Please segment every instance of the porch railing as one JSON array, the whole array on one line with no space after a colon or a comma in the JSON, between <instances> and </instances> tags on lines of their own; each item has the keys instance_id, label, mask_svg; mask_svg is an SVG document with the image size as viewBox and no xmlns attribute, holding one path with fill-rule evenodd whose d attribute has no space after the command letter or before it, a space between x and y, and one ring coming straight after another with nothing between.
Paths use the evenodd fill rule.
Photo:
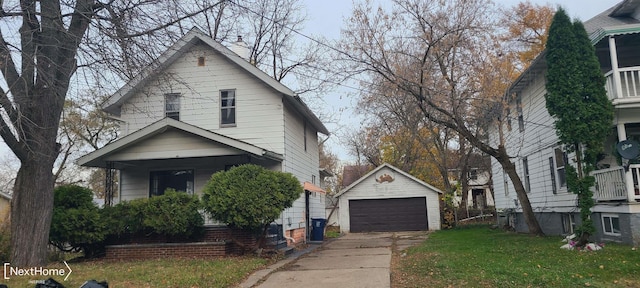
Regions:
<instances>
[{"instance_id":1,"label":"porch railing","mask_svg":"<svg viewBox=\"0 0 640 288\"><path fill-rule=\"evenodd\" d=\"M628 196L626 187L625 176L625 172L623 167L614 167L595 171L591 173L595 177L594 198L597 202L598 201L626 200Z\"/></svg>"},{"instance_id":2,"label":"porch railing","mask_svg":"<svg viewBox=\"0 0 640 288\"><path fill-rule=\"evenodd\" d=\"M618 69L620 75L620 79L621 95L617 95L615 83L613 76L613 71L609 71L609 72L605 74L606 80L606 88L609 100L628 98L640 97L640 66L636 66L634 67L626 67Z\"/></svg>"}]
</instances>

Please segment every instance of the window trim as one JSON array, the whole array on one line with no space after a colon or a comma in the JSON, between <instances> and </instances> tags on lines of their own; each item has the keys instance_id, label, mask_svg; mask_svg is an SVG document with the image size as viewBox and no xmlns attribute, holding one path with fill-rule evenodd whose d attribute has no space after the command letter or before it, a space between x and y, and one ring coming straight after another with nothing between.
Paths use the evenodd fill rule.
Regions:
<instances>
[{"instance_id":1,"label":"window trim","mask_svg":"<svg viewBox=\"0 0 640 288\"><path fill-rule=\"evenodd\" d=\"M530 193L531 189L530 180L530 175L528 159L527 157L523 157L522 161L524 181L524 186L526 193Z\"/></svg>"},{"instance_id":2,"label":"window trim","mask_svg":"<svg viewBox=\"0 0 640 288\"><path fill-rule=\"evenodd\" d=\"M509 188L508 190L509 179L508 175L504 169L503 170L503 176L504 192L505 192L504 195L507 196L509 195Z\"/></svg>"},{"instance_id":3,"label":"window trim","mask_svg":"<svg viewBox=\"0 0 640 288\"><path fill-rule=\"evenodd\" d=\"M620 219L619 215L615 214L601 214L601 218L603 233L604 235L615 236L621 236L620 228ZM607 218L610 220L608 222L611 229L611 232L607 232L605 222L605 218ZM616 233L614 228L613 219L617 219L617 228L618 232Z\"/></svg>"},{"instance_id":4,"label":"window trim","mask_svg":"<svg viewBox=\"0 0 640 288\"><path fill-rule=\"evenodd\" d=\"M572 213L562 213L561 216L562 225L563 233L569 234L573 234L576 226L573 215Z\"/></svg>"},{"instance_id":5,"label":"window trim","mask_svg":"<svg viewBox=\"0 0 640 288\"><path fill-rule=\"evenodd\" d=\"M219 110L220 114L220 127L236 127L237 125L237 96L236 89L224 89L220 90L219 94L220 102L219 100L220 108ZM223 93L227 92L225 93L232 92L233 94L233 105L231 106L223 106ZM234 119L233 123L223 123L223 111L225 112L229 109L233 109L233 119ZM228 97L228 93L227 96L225 97Z\"/></svg>"},{"instance_id":6,"label":"window trim","mask_svg":"<svg viewBox=\"0 0 640 288\"><path fill-rule=\"evenodd\" d=\"M165 117L174 119L175 120L180 121L181 99L181 93L165 93L164 96L164 111ZM170 97L175 97L175 99L177 103L172 103L170 104L168 100L169 100ZM171 109L169 109L169 105L173 105L177 106L177 110Z\"/></svg>"},{"instance_id":7,"label":"window trim","mask_svg":"<svg viewBox=\"0 0 640 288\"><path fill-rule=\"evenodd\" d=\"M559 147L555 147L552 151L552 157L549 157L550 161L550 165L552 176L552 182L554 185L554 194L561 192L567 192L566 166L569 165L568 156L566 152ZM561 155L563 163L563 166L558 166L558 156ZM560 172L562 169L562 175Z\"/></svg>"}]
</instances>

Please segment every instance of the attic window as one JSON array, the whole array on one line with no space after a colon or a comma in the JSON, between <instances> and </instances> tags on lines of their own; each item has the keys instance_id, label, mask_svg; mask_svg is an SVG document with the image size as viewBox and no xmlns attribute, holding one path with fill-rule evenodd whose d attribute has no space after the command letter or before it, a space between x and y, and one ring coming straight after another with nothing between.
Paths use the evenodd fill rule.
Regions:
<instances>
[{"instance_id":1,"label":"attic window","mask_svg":"<svg viewBox=\"0 0 640 288\"><path fill-rule=\"evenodd\" d=\"M198 58L198 62L197 60L198 66L205 66L205 57L203 56L199 57Z\"/></svg>"},{"instance_id":2,"label":"attic window","mask_svg":"<svg viewBox=\"0 0 640 288\"><path fill-rule=\"evenodd\" d=\"M180 115L180 93L168 93L164 95L165 97L165 117L171 118L176 120L180 120L179 113Z\"/></svg>"},{"instance_id":3,"label":"attic window","mask_svg":"<svg viewBox=\"0 0 640 288\"><path fill-rule=\"evenodd\" d=\"M221 101L220 105L221 109L220 112L221 117L220 122L222 127L231 127L236 126L236 107L235 90L220 90L220 97Z\"/></svg>"}]
</instances>

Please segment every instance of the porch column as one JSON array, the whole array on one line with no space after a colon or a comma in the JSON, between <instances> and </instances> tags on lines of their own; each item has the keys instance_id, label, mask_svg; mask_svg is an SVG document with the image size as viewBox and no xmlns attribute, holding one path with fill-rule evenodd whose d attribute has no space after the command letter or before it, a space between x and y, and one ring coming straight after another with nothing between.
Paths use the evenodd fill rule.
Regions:
<instances>
[{"instance_id":1,"label":"porch column","mask_svg":"<svg viewBox=\"0 0 640 288\"><path fill-rule=\"evenodd\" d=\"M631 170L630 169L627 171L625 171L625 181L628 201L631 202L635 201L635 188L633 182L633 175ZM622 141L627 140L625 125L625 123L618 123L617 126L618 137L618 141Z\"/></svg>"},{"instance_id":2,"label":"porch column","mask_svg":"<svg viewBox=\"0 0 640 288\"><path fill-rule=\"evenodd\" d=\"M616 42L614 36L609 36L609 48L612 68L613 82L614 89L616 94L614 98L622 98L622 92L620 74L619 70L617 57Z\"/></svg>"}]
</instances>

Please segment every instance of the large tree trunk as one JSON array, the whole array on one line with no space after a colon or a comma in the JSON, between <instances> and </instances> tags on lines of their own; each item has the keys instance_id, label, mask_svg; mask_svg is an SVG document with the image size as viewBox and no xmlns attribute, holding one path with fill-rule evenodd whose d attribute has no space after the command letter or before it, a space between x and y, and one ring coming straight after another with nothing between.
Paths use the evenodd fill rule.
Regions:
<instances>
[{"instance_id":1,"label":"large tree trunk","mask_svg":"<svg viewBox=\"0 0 640 288\"><path fill-rule=\"evenodd\" d=\"M530 232L528 233L540 236L545 236L536 218L522 182L520 178L517 173L515 165L510 161L508 157L499 157L497 160L499 161L505 172L509 177L514 187L526 223Z\"/></svg>"},{"instance_id":2,"label":"large tree trunk","mask_svg":"<svg viewBox=\"0 0 640 288\"><path fill-rule=\"evenodd\" d=\"M46 265L47 253L47 246L51 222L53 202L53 177L52 170L54 157L46 156L33 152L31 160L23 161L15 181L11 213L11 261L12 266L29 267Z\"/></svg>"}]
</instances>

